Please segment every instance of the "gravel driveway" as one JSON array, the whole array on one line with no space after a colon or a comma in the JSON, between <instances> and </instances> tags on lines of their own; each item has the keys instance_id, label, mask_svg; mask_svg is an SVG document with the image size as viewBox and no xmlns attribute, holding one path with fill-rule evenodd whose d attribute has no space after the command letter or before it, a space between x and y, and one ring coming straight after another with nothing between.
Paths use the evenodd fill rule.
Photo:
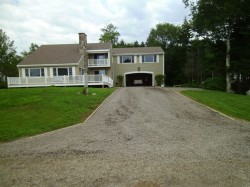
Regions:
<instances>
[{"instance_id":1,"label":"gravel driveway","mask_svg":"<svg viewBox=\"0 0 250 187\"><path fill-rule=\"evenodd\" d=\"M110 97L104 103L86 123L40 135L7 143L0 144L0 186L62 186L111 187L168 186L250 186L250 124L248 123L229 119L168 89L136 87L138 88L120 88Z\"/></svg>"}]
</instances>

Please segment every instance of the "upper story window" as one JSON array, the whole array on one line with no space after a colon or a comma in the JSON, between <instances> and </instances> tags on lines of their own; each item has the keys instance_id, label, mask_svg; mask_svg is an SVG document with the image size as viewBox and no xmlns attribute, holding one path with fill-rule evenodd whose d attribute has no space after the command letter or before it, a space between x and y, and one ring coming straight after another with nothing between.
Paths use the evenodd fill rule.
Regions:
<instances>
[{"instance_id":1,"label":"upper story window","mask_svg":"<svg viewBox=\"0 0 250 187\"><path fill-rule=\"evenodd\" d=\"M142 63L153 63L157 61L157 55L143 55L142 58Z\"/></svg>"},{"instance_id":2,"label":"upper story window","mask_svg":"<svg viewBox=\"0 0 250 187\"><path fill-rule=\"evenodd\" d=\"M105 54L94 54L94 59L105 59Z\"/></svg>"},{"instance_id":3,"label":"upper story window","mask_svg":"<svg viewBox=\"0 0 250 187\"><path fill-rule=\"evenodd\" d=\"M25 75L28 77L39 77L44 76L44 68L28 68L30 69L25 69Z\"/></svg>"},{"instance_id":4,"label":"upper story window","mask_svg":"<svg viewBox=\"0 0 250 187\"><path fill-rule=\"evenodd\" d=\"M123 55L125 56L120 56L120 63L134 63L134 56L130 55Z\"/></svg>"},{"instance_id":5,"label":"upper story window","mask_svg":"<svg viewBox=\"0 0 250 187\"><path fill-rule=\"evenodd\" d=\"M72 67L67 67L63 68L53 68L53 75L56 76L72 76Z\"/></svg>"}]
</instances>

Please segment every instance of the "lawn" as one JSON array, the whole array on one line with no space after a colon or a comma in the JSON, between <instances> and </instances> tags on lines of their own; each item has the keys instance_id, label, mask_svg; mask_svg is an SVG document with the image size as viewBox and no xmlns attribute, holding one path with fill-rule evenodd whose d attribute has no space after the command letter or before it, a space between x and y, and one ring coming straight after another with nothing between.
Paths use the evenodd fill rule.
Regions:
<instances>
[{"instance_id":1,"label":"lawn","mask_svg":"<svg viewBox=\"0 0 250 187\"><path fill-rule=\"evenodd\" d=\"M90 88L88 96L81 94L82 88L80 87L49 87L47 88L29 88L7 89L0 89L0 142L8 141L23 137L29 136L46 132L80 123L84 121L102 102L105 98L111 94L115 89L111 88Z\"/></svg>"},{"instance_id":2,"label":"lawn","mask_svg":"<svg viewBox=\"0 0 250 187\"><path fill-rule=\"evenodd\" d=\"M216 91L182 91L181 93L197 101L217 110L229 116L250 121L250 97L248 96Z\"/></svg>"}]
</instances>

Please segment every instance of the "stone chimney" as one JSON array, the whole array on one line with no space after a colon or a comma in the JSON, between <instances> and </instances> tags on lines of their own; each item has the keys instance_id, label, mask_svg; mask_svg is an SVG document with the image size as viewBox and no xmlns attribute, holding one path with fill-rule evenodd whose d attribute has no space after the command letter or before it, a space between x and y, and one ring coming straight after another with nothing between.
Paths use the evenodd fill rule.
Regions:
<instances>
[{"instance_id":1,"label":"stone chimney","mask_svg":"<svg viewBox=\"0 0 250 187\"><path fill-rule=\"evenodd\" d=\"M87 35L84 33L79 33L79 50L80 54L82 54L86 53L87 47Z\"/></svg>"},{"instance_id":2,"label":"stone chimney","mask_svg":"<svg viewBox=\"0 0 250 187\"><path fill-rule=\"evenodd\" d=\"M88 61L87 46L87 35L84 33L79 33L79 53L83 55L84 68L87 69L88 65Z\"/></svg>"}]
</instances>

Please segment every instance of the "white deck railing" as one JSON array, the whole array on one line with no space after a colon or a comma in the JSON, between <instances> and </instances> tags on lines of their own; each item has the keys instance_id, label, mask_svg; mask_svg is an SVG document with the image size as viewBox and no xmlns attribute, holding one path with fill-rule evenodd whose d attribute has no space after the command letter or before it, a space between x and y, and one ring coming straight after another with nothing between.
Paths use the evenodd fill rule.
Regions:
<instances>
[{"instance_id":1,"label":"white deck railing","mask_svg":"<svg viewBox=\"0 0 250 187\"><path fill-rule=\"evenodd\" d=\"M109 59L89 59L88 62L88 66L91 67L95 67L99 66L104 67L105 66L106 67L110 67L110 63Z\"/></svg>"},{"instance_id":2,"label":"white deck railing","mask_svg":"<svg viewBox=\"0 0 250 187\"><path fill-rule=\"evenodd\" d=\"M8 83L8 87L26 87L53 86L51 85L58 86L66 86L83 85L85 84L84 75L78 75L76 76L67 76L47 77L8 77L7 79ZM113 80L109 77L105 75L88 75L88 84L91 85L106 85L110 87L113 87Z\"/></svg>"}]
</instances>

